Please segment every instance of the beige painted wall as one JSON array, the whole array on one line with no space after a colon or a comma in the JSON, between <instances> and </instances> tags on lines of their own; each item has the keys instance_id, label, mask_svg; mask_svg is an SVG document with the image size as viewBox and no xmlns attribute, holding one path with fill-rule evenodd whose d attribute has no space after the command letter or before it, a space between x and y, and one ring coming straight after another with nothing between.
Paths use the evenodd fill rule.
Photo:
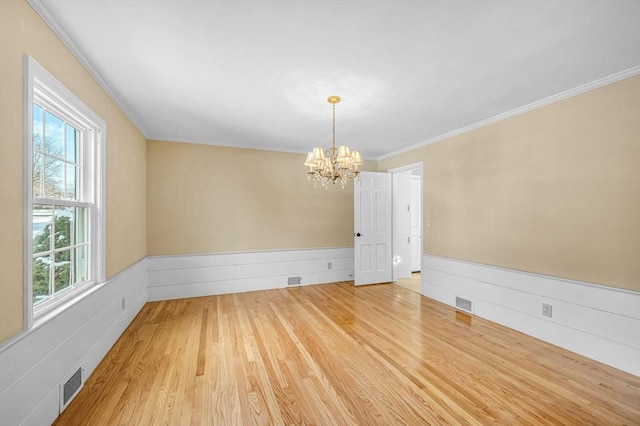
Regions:
<instances>
[{"instance_id":1,"label":"beige painted wall","mask_svg":"<svg viewBox=\"0 0 640 426\"><path fill-rule=\"evenodd\" d=\"M640 291L640 75L511 118L455 137L380 161L380 171L419 161L424 161L424 249L425 253L633 290Z\"/></svg>"},{"instance_id":2,"label":"beige painted wall","mask_svg":"<svg viewBox=\"0 0 640 426\"><path fill-rule=\"evenodd\" d=\"M106 272L110 278L146 255L146 142L144 138L25 0L0 0L0 249L0 342L19 332L23 326L23 128L23 55L29 54L107 122L107 207L106 230L107 237Z\"/></svg>"},{"instance_id":3,"label":"beige painted wall","mask_svg":"<svg viewBox=\"0 0 640 426\"><path fill-rule=\"evenodd\" d=\"M353 246L353 185L343 190L338 185L327 190L315 189L305 176L304 155L296 154L159 141L149 141L147 173L148 239L148 255L207 253L348 246ZM369 169L376 170L377 164L368 163Z\"/></svg>"}]
</instances>

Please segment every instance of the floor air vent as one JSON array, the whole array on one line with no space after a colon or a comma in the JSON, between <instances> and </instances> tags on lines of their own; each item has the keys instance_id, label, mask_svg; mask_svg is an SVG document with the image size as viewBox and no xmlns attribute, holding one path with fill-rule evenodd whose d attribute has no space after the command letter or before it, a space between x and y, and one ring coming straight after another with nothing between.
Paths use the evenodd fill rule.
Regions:
<instances>
[{"instance_id":1,"label":"floor air vent","mask_svg":"<svg viewBox=\"0 0 640 426\"><path fill-rule=\"evenodd\" d=\"M471 313L472 313L472 302L469 300L458 297L456 297L456 301L455 303L456 307L466 312Z\"/></svg>"},{"instance_id":2,"label":"floor air vent","mask_svg":"<svg viewBox=\"0 0 640 426\"><path fill-rule=\"evenodd\" d=\"M301 284L301 277L289 277L288 280L287 286L300 286Z\"/></svg>"},{"instance_id":3,"label":"floor air vent","mask_svg":"<svg viewBox=\"0 0 640 426\"><path fill-rule=\"evenodd\" d=\"M68 406L71 401L77 394L83 386L83 373L84 369L80 367L77 367L63 379L60 385L60 414Z\"/></svg>"}]
</instances>

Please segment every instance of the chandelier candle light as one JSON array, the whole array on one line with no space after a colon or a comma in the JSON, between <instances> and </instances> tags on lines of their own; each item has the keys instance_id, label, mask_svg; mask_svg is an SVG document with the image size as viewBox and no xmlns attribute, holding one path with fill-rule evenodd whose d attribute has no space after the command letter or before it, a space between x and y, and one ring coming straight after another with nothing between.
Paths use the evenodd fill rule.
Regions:
<instances>
[{"instance_id":1,"label":"chandelier candle light","mask_svg":"<svg viewBox=\"0 0 640 426\"><path fill-rule=\"evenodd\" d=\"M335 136L335 106L340 100L340 96L328 96L327 101L332 104L333 116L333 131L332 148L325 151L320 147L314 147L312 152L308 152L304 165L309 167L308 179L314 179L314 188L319 181L323 187L328 188L329 183L335 184L339 180L343 189L348 184L349 180L355 179L360 173L358 168L363 162L359 151L351 151L347 145L341 145L336 149Z\"/></svg>"}]
</instances>

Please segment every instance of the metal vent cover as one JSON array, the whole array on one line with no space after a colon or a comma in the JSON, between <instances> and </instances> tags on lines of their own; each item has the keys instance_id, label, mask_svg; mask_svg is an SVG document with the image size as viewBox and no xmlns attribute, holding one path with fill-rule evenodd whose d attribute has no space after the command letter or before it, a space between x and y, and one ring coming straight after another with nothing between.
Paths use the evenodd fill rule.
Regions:
<instances>
[{"instance_id":1,"label":"metal vent cover","mask_svg":"<svg viewBox=\"0 0 640 426\"><path fill-rule=\"evenodd\" d=\"M68 406L71 401L77 394L83 386L83 368L78 367L65 377L60 385L60 413Z\"/></svg>"},{"instance_id":2,"label":"metal vent cover","mask_svg":"<svg viewBox=\"0 0 640 426\"><path fill-rule=\"evenodd\" d=\"M301 277L288 277L287 287L288 286L300 286L301 284Z\"/></svg>"},{"instance_id":3,"label":"metal vent cover","mask_svg":"<svg viewBox=\"0 0 640 426\"><path fill-rule=\"evenodd\" d=\"M472 313L472 301L460 297L456 297L456 299L455 303L456 307L466 312Z\"/></svg>"}]
</instances>

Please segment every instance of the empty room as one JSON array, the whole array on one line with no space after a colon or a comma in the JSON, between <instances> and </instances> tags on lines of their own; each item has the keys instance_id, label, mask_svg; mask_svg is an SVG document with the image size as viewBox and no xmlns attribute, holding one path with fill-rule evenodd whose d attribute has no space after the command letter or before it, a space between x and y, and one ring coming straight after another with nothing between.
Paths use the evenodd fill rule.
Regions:
<instances>
[{"instance_id":1,"label":"empty room","mask_svg":"<svg viewBox=\"0 0 640 426\"><path fill-rule=\"evenodd\" d=\"M636 0L407 1L401 0L245 0L0 0L0 425L379 425L640 425L640 2Z\"/></svg>"}]
</instances>

